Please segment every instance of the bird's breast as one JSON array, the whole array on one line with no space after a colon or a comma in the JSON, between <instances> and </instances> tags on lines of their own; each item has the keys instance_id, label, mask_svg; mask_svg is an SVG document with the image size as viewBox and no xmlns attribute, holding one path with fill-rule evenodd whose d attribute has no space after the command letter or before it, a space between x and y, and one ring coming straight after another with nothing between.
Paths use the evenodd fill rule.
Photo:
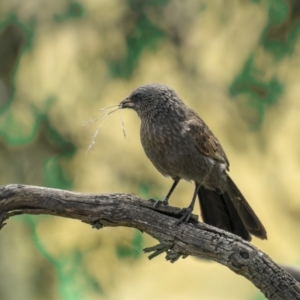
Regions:
<instances>
[{"instance_id":1,"label":"bird's breast","mask_svg":"<svg viewBox=\"0 0 300 300\"><path fill-rule=\"evenodd\" d=\"M177 152L182 142L182 137L180 133L181 129L177 127L175 128L171 126L163 125L147 124L142 123L140 135L141 135L141 141L146 153L150 152L159 153L167 155L167 153L171 154L171 152Z\"/></svg>"},{"instance_id":2,"label":"bird's breast","mask_svg":"<svg viewBox=\"0 0 300 300\"><path fill-rule=\"evenodd\" d=\"M189 150L186 150L191 147L190 142L184 135L183 128L170 125L142 123L140 132L142 145L147 156L158 170L165 176L176 177L183 177L180 175L184 169L184 165L190 158Z\"/></svg>"},{"instance_id":3,"label":"bird's breast","mask_svg":"<svg viewBox=\"0 0 300 300\"><path fill-rule=\"evenodd\" d=\"M140 134L142 145L147 156L160 173L166 176L188 180L192 180L200 183L205 181L212 174L213 169L218 173L223 172L213 160L199 152L195 146L195 143L192 135L188 128L179 123L176 127L173 123L165 124L151 124L142 122Z\"/></svg>"}]
</instances>

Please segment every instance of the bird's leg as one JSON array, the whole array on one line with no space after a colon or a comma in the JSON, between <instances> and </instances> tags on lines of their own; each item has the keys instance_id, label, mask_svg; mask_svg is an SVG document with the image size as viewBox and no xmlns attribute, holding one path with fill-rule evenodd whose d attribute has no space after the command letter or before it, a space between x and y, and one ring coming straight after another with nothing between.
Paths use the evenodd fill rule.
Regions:
<instances>
[{"instance_id":1,"label":"bird's leg","mask_svg":"<svg viewBox=\"0 0 300 300\"><path fill-rule=\"evenodd\" d=\"M192 212L194 208L196 198L198 194L200 188L200 184L199 184L195 182L195 189L192 200L189 206L188 207L183 209L178 212L178 214L182 214L181 218L175 223L178 225L184 222L184 223L188 222L192 214Z\"/></svg>"},{"instance_id":2,"label":"bird's leg","mask_svg":"<svg viewBox=\"0 0 300 300\"><path fill-rule=\"evenodd\" d=\"M171 195L179 182L179 179L177 178L175 179L174 180L174 181L168 193L163 201L162 201L164 205L168 205L168 202Z\"/></svg>"},{"instance_id":3,"label":"bird's leg","mask_svg":"<svg viewBox=\"0 0 300 300\"><path fill-rule=\"evenodd\" d=\"M180 179L176 178L175 178L173 183L169 191L164 200L161 201L161 200L156 201L155 205L153 206L156 208L161 204L166 205L170 204L168 202L171 195L179 182Z\"/></svg>"}]
</instances>

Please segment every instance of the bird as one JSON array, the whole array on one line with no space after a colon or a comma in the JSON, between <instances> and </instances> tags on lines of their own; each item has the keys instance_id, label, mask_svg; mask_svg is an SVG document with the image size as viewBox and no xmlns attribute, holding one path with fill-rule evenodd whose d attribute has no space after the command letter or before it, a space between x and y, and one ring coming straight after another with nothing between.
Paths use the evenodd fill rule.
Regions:
<instances>
[{"instance_id":1,"label":"bird","mask_svg":"<svg viewBox=\"0 0 300 300\"><path fill-rule=\"evenodd\" d=\"M183 102L174 89L166 85L158 83L149 83L138 87L130 93L131 94L118 104L120 109L131 109L135 111L141 120L140 131L140 138L145 154L160 173L165 176L173 179L173 183L164 200L157 202L163 205L169 205L169 199L180 180L192 181L196 185L190 205L181 211L181 216L177 224L188 222L192 214L197 196L199 200L201 213L203 222L239 236L247 241L251 241L251 234L261 239L267 239L267 233L263 225L229 175L229 161L220 143L208 126L198 114Z\"/></svg>"}]
</instances>

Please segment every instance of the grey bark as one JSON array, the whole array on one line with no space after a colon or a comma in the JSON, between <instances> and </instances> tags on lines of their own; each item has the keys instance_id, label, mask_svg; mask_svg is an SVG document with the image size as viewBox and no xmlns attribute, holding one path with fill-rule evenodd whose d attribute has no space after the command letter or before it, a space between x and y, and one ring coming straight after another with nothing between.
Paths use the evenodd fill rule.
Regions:
<instances>
[{"instance_id":1,"label":"grey bark","mask_svg":"<svg viewBox=\"0 0 300 300\"><path fill-rule=\"evenodd\" d=\"M237 236L227 232L197 221L197 217L193 215L190 223L175 225L178 217L179 208L164 206L154 209L153 202L145 200L133 195L123 194L83 194L62 190L31 186L11 184L0 187L0 224L2 228L11 216L23 214L45 214L76 219L91 225L95 228L99 229L103 227L122 226L136 228L156 238L160 243L156 246L145 249L145 252L152 252L150 259L162 253L166 253L166 259L173 262L180 258L190 255L215 261L226 266L234 272L248 279L269 299L300 299L300 284L290 275L277 265L264 253L250 243L243 240ZM5 235L5 230L0 233Z\"/></svg>"}]
</instances>

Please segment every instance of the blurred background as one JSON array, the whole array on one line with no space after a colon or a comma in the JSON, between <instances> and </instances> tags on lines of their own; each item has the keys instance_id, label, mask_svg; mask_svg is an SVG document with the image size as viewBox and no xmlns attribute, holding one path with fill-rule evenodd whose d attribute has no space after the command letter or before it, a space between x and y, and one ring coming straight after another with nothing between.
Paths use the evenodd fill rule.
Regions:
<instances>
[{"instance_id":1,"label":"blurred background","mask_svg":"<svg viewBox=\"0 0 300 300\"><path fill-rule=\"evenodd\" d=\"M124 192L162 200L173 182L158 173L144 154L139 137L140 120L132 110L122 111L126 134L124 139L120 113L116 112L106 118L98 133L93 150L86 152L102 120L82 127L83 122L99 117L104 107L117 104L139 85L151 82L165 83L174 88L185 102L196 110L209 125L221 142L231 163L231 175L268 230L268 242L253 238L253 243L278 263L300 265L300 205L299 194L300 172L300 105L299 101L300 91L300 2L296 0L188 0L88 0L82 1L0 0L0 184L19 183L59 188L88 193ZM191 257L171 265L161 256L149 262L142 248L156 244L155 240L133 229L123 228L105 228L99 231L77 221L48 216L22 216L12 218L0 233L0 300L29 299L79 300L86 299L264 299L261 293L247 280L216 263ZM171 199L172 205L183 207L189 203L193 192L193 184L181 182ZM200 214L197 205L194 212Z\"/></svg>"}]
</instances>

